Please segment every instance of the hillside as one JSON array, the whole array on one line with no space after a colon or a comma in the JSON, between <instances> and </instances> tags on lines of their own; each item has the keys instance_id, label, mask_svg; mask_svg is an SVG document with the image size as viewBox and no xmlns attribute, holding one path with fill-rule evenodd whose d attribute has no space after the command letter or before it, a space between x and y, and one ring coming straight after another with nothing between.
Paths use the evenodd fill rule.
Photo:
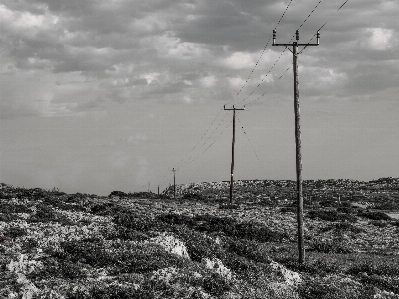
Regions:
<instances>
[{"instance_id":1,"label":"hillside","mask_svg":"<svg viewBox=\"0 0 399 299\"><path fill-rule=\"evenodd\" d=\"M295 209L284 201L275 200L270 204L243 199L237 209L226 209L215 200L210 200L209 192L196 190L197 194L204 194L194 200L173 200L166 198L141 198L134 194L112 193L107 197L85 194L66 194L57 190L25 189L2 184L0 191L0 298L249 298L399 298L399 222L389 217L384 213L353 206L346 200L339 205L307 204L305 210L306 261L303 265L297 264L296 225ZM196 185L187 190L181 194L191 194ZM251 189L243 183L242 188ZM282 183L279 188L288 188Z\"/></svg>"},{"instance_id":2,"label":"hillside","mask_svg":"<svg viewBox=\"0 0 399 299\"><path fill-rule=\"evenodd\" d=\"M399 178L393 178L390 177L366 182L354 180L341 179L337 180L303 180L303 190L304 198L310 202L329 201L339 201L366 202L372 207L386 209L399 210ZM234 198L237 203L248 201L269 204L273 202L277 202L281 204L285 201L290 201L295 200L296 181L286 180L239 180L234 182ZM176 197L180 198L184 197L189 198L188 195L195 194L201 195L202 198L223 202L229 200L229 195L230 181L222 182L208 182L176 185ZM169 197L174 197L174 189L172 185L161 194Z\"/></svg>"}]
</instances>

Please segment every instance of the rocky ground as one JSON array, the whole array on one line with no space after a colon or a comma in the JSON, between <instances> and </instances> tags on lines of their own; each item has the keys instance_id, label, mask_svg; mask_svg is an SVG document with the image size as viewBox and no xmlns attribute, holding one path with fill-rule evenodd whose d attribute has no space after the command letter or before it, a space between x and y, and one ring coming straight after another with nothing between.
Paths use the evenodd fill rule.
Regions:
<instances>
[{"instance_id":1,"label":"rocky ground","mask_svg":"<svg viewBox=\"0 0 399 299\"><path fill-rule=\"evenodd\" d=\"M295 208L286 205L242 204L232 209L215 202L162 199L145 199L120 196L101 197L85 194L66 194L57 190L27 189L3 185L0 194L0 298L322 298L399 298L399 222L382 213L354 207L349 203L333 206L310 205L305 207L305 231L306 263L297 264L296 225Z\"/></svg>"}]
</instances>

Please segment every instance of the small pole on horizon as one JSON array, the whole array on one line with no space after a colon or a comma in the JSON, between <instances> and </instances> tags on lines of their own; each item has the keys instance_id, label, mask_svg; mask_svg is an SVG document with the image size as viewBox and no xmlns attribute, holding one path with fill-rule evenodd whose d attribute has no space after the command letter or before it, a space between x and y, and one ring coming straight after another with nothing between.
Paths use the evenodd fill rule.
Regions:
<instances>
[{"instance_id":1,"label":"small pole on horizon","mask_svg":"<svg viewBox=\"0 0 399 299\"><path fill-rule=\"evenodd\" d=\"M159 197L159 192L160 188L159 190L159 184L158 187L158 195Z\"/></svg>"},{"instance_id":2,"label":"small pole on horizon","mask_svg":"<svg viewBox=\"0 0 399 299\"><path fill-rule=\"evenodd\" d=\"M233 108L228 108L226 109L224 104L224 110L233 110L233 129L232 148L232 154L231 171L230 190L230 204L232 204L233 198L233 181L234 163L234 154L235 136L235 120L236 110L245 110L245 105L244 108L235 108L233 104Z\"/></svg>"},{"instance_id":3,"label":"small pole on horizon","mask_svg":"<svg viewBox=\"0 0 399 299\"><path fill-rule=\"evenodd\" d=\"M299 97L298 70L298 46L304 46L305 48L309 46L319 46L320 34L317 30L317 42L314 44L306 43L308 44L299 44L299 30L296 30L296 41L291 44L276 44L276 30L273 30L273 46L284 46L292 52L293 56L294 87L294 101L295 123L295 131L296 153L296 163L297 185L297 212L298 234L298 247L299 255L298 260L300 264L304 263L305 257L304 241L303 220L303 214L302 173L301 175L302 167L301 155L300 120ZM292 46L293 50L289 49L288 46Z\"/></svg>"},{"instance_id":4,"label":"small pole on horizon","mask_svg":"<svg viewBox=\"0 0 399 299\"><path fill-rule=\"evenodd\" d=\"M176 199L176 182L175 175L176 169L175 171L174 167L172 171L174 172L174 199Z\"/></svg>"}]
</instances>

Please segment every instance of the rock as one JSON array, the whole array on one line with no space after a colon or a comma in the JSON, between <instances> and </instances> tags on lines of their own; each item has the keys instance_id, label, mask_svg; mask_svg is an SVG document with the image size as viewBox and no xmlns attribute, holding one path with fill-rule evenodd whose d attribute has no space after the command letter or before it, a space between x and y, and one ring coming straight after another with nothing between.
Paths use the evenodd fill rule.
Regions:
<instances>
[{"instance_id":1,"label":"rock","mask_svg":"<svg viewBox=\"0 0 399 299\"><path fill-rule=\"evenodd\" d=\"M292 271L286 268L282 265L276 262L272 261L270 264L270 265L275 272L284 279L286 284L291 285L295 285L303 281L299 273Z\"/></svg>"},{"instance_id":2,"label":"rock","mask_svg":"<svg viewBox=\"0 0 399 299\"><path fill-rule=\"evenodd\" d=\"M217 258L210 259L208 258L203 258L201 261L205 268L213 271L225 278L229 280L233 279L232 278L232 274L231 270L224 266L222 262L222 261Z\"/></svg>"},{"instance_id":3,"label":"rock","mask_svg":"<svg viewBox=\"0 0 399 299\"><path fill-rule=\"evenodd\" d=\"M151 242L157 244L161 246L168 252L179 255L180 256L187 259L191 259L187 251L187 249L184 243L178 239L171 235L167 235L166 233L162 233L156 237L150 239L149 242Z\"/></svg>"}]
</instances>

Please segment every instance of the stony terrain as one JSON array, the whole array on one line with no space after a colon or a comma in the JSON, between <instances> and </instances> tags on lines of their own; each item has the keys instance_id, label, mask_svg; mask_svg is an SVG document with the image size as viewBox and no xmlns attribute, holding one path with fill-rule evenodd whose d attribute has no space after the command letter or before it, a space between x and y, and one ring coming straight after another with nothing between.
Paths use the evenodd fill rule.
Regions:
<instances>
[{"instance_id":1,"label":"stony terrain","mask_svg":"<svg viewBox=\"0 0 399 299\"><path fill-rule=\"evenodd\" d=\"M345 200L370 204L385 204L388 209L395 208L399 211L399 178L388 177L366 182L346 179L332 180L303 180L303 191L305 199L312 201L337 200L335 201ZM267 201L278 201L293 200L296 188L296 181L286 180L239 180L234 182L234 196L236 201L254 201L258 202ZM186 184L176 186L176 196L181 197L187 194L200 194L204 197L209 197L215 200L228 200L230 183L228 180L223 182L209 182ZM174 197L174 190L172 185L162 193L169 197Z\"/></svg>"},{"instance_id":2,"label":"stony terrain","mask_svg":"<svg viewBox=\"0 0 399 299\"><path fill-rule=\"evenodd\" d=\"M2 184L0 195L0 298L322 298L399 298L399 222L380 211L355 206L353 202L343 201L337 202L335 198L321 202L308 202L305 206L306 263L297 264L296 225L296 213L291 201L266 198L262 200L241 200L236 207L222 205L204 189L181 193L180 199L158 198L153 194L127 194L113 191L108 198L85 194L66 194L57 190L25 189ZM394 197L396 188L389 195ZM373 206L378 202L371 200Z\"/></svg>"}]
</instances>

